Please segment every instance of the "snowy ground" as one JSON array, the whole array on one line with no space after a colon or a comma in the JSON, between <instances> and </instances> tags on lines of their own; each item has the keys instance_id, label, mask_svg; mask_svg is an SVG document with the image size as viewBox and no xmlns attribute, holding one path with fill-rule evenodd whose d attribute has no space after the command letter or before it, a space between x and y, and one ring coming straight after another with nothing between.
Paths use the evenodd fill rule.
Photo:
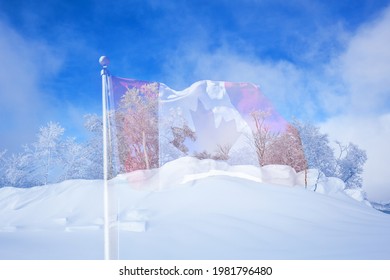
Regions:
<instances>
[{"instance_id":1,"label":"snowy ground","mask_svg":"<svg viewBox=\"0 0 390 280\"><path fill-rule=\"evenodd\" d=\"M287 166L268 166L261 169L251 166L232 166L210 160L201 161L191 158L182 158L164 165L160 170L140 171L118 176L110 182L118 201L119 233L119 257L123 259L390 259L390 216L374 209L359 199L359 193L351 194L355 199L345 193L341 182L334 178L327 178L318 186L317 193L303 187L304 173L297 174ZM24 189L8 187L0 189L0 259L103 259L103 185L101 181L72 180L49 186ZM308 175L311 186L316 173L312 170Z\"/></svg>"}]
</instances>

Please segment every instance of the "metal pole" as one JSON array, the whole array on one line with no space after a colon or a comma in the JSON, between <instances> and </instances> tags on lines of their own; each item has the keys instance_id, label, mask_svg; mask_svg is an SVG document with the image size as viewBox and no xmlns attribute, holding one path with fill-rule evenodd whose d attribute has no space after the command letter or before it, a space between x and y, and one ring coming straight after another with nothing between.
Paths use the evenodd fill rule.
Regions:
<instances>
[{"instance_id":1,"label":"metal pole","mask_svg":"<svg viewBox=\"0 0 390 280\"><path fill-rule=\"evenodd\" d=\"M104 199L104 259L108 260L113 258L112 253L113 248L111 242L111 220L110 205L108 182L108 170L109 166L108 159L108 127L107 104L109 89L109 70L108 72L109 59L104 56L100 56L99 62L102 67L101 73L102 81L102 111L103 133L103 175L104 189L103 193Z\"/></svg>"}]
</instances>

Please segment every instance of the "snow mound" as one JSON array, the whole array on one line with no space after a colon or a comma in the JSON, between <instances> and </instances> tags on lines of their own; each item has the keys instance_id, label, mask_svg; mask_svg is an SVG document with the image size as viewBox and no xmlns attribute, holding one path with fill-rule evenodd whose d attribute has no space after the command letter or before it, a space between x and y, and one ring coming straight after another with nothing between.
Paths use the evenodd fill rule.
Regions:
<instances>
[{"instance_id":1,"label":"snow mound","mask_svg":"<svg viewBox=\"0 0 390 280\"><path fill-rule=\"evenodd\" d=\"M283 165L268 165L261 168L262 172L262 176L263 182L272 184L276 184L288 186L293 186L295 185L296 177L296 173L294 169L292 167Z\"/></svg>"},{"instance_id":2,"label":"snow mound","mask_svg":"<svg viewBox=\"0 0 390 280\"><path fill-rule=\"evenodd\" d=\"M67 228L68 230L79 227L90 228L100 228L104 225L102 216L103 212L102 198L103 192L101 181L91 180L70 180L57 184L28 188L28 189L8 187L0 189L0 208L3 214L0 220L0 231L7 229L19 229L40 230L60 228L60 229Z\"/></svg>"},{"instance_id":3,"label":"snow mound","mask_svg":"<svg viewBox=\"0 0 390 280\"><path fill-rule=\"evenodd\" d=\"M390 216L349 197L338 179L325 177L321 182L314 181L318 172L309 169L307 176L308 187L303 186L305 175L283 166L269 166L261 168L250 166L231 166L222 162L189 158L181 158L155 170L138 171L118 176L109 182L110 195L113 199L118 222L114 226L117 231L119 257L123 259L390 259ZM8 187L0 189L0 259L103 259L103 181L72 180L57 184L26 189ZM313 183L317 183L317 190L313 191Z\"/></svg>"},{"instance_id":4,"label":"snow mound","mask_svg":"<svg viewBox=\"0 0 390 280\"><path fill-rule=\"evenodd\" d=\"M258 167L251 165L230 165L223 161L217 161L210 159L205 159L201 160L193 157L183 157L167 163L158 169L148 170L140 170L125 174L119 175L114 181L115 184L122 184L125 182L131 187L135 189L152 190L157 190L161 191L175 187L179 187L186 183L197 180L215 176L225 176L250 180L255 182L293 187L297 187L306 188L315 192L332 196L347 196L365 204L370 205L366 199L363 192L359 190L347 190L343 181L338 178L325 176L316 169L311 169L304 171L297 173L292 167L284 165L267 165L262 167Z\"/></svg>"}]
</instances>

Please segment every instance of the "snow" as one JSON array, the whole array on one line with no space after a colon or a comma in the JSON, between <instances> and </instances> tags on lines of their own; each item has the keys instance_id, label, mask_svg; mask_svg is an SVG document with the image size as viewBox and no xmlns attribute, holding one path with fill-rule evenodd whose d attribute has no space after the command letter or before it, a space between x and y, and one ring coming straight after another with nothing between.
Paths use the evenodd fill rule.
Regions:
<instances>
[{"instance_id":1,"label":"snow","mask_svg":"<svg viewBox=\"0 0 390 280\"><path fill-rule=\"evenodd\" d=\"M304 187L304 173L296 173L291 167L272 165L259 168L248 165L232 166L223 162L185 157L166 164L159 169L121 174L110 181L113 193L117 199L119 257L123 259L390 259L390 216L372 208L358 195L344 190L344 185L339 179L322 177L317 183L318 171L308 170L308 188ZM9 187L0 189L0 259L103 259L103 182L98 180L69 180L62 183L25 189ZM314 193L315 182L318 187Z\"/></svg>"}]
</instances>

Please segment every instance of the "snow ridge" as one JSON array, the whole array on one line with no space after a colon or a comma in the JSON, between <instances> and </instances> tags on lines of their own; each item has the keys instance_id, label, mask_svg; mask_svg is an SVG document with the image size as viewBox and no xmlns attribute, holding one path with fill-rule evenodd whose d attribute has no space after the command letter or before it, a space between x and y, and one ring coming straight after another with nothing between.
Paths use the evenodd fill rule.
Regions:
<instances>
[{"instance_id":1,"label":"snow ridge","mask_svg":"<svg viewBox=\"0 0 390 280\"><path fill-rule=\"evenodd\" d=\"M185 157L166 164L159 169L134 172L120 175L109 182L117 202L119 258L126 259L390 259L390 216L353 199L347 195L340 180L333 178L327 178L318 183L314 193L315 171L309 171L308 176L309 185L306 189L302 182L304 175L284 166L268 166L261 168L250 166L231 166L224 162ZM103 259L103 186L102 181L70 180L59 184L23 189L9 187L0 189L0 205L2 212L0 219L0 259Z\"/></svg>"}]
</instances>

